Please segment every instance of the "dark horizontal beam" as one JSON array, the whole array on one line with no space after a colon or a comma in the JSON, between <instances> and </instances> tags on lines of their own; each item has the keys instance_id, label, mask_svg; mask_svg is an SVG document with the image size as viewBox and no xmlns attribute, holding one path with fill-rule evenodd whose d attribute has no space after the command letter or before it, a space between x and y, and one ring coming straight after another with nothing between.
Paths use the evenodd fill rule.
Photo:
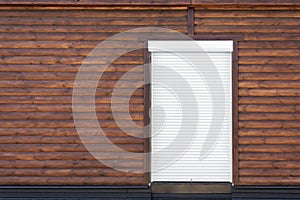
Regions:
<instances>
[{"instance_id":1,"label":"dark horizontal beam","mask_svg":"<svg viewBox=\"0 0 300 200\"><path fill-rule=\"evenodd\" d=\"M234 5L300 5L300 0L191 0L191 4L194 5Z\"/></svg>"},{"instance_id":2,"label":"dark horizontal beam","mask_svg":"<svg viewBox=\"0 0 300 200\"><path fill-rule=\"evenodd\" d=\"M171 0L173 1L165 0L0 0L0 5L32 5L30 6L37 5L45 5L49 6L58 5L77 5L81 6L85 5L90 6L88 5L99 6L117 6L136 5L140 5L144 6L146 5L157 6L168 5L181 6L185 6L190 5L190 0Z\"/></svg>"},{"instance_id":3,"label":"dark horizontal beam","mask_svg":"<svg viewBox=\"0 0 300 200\"><path fill-rule=\"evenodd\" d=\"M173 1L167 0L0 0L0 5L28 5L33 6L37 5L50 6L76 5L81 6L186 6L209 5L300 5L300 0L171 0Z\"/></svg>"}]
</instances>

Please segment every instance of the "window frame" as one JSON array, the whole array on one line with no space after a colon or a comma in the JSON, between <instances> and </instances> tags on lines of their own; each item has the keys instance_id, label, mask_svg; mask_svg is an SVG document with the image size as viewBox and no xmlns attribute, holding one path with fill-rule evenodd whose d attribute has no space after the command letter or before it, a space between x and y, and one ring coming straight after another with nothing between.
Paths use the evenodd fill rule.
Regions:
<instances>
[{"instance_id":1,"label":"window frame","mask_svg":"<svg viewBox=\"0 0 300 200\"><path fill-rule=\"evenodd\" d=\"M216 40L214 41L233 40L232 61L232 185L239 185L238 177L238 173L239 169L238 164L238 42L244 38L240 35L194 35L190 37L195 40ZM151 97L151 84L145 84L144 89L144 126L148 125L150 122ZM149 83L151 79L151 54L148 50L148 41L145 41L144 46L144 64L149 64L144 69L144 82ZM144 159L144 167L145 171L144 178L145 184L150 184L151 178L151 158L149 153ZM149 125L148 127L144 129L144 152L147 153L151 151L151 129Z\"/></svg>"}]
</instances>

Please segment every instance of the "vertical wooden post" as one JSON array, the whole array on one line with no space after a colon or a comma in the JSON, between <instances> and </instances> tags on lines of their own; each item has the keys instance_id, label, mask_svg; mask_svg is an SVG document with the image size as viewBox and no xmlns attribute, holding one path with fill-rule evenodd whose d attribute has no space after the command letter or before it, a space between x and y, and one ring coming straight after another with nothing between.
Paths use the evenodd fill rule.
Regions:
<instances>
[{"instance_id":1,"label":"vertical wooden post","mask_svg":"<svg viewBox=\"0 0 300 200\"><path fill-rule=\"evenodd\" d=\"M187 22L188 31L188 35L194 35L194 8L192 7L188 7Z\"/></svg>"},{"instance_id":2,"label":"vertical wooden post","mask_svg":"<svg viewBox=\"0 0 300 200\"><path fill-rule=\"evenodd\" d=\"M238 41L234 40L233 45L232 66L232 110L232 129L233 133L232 138L233 144L232 149L233 147L233 183L236 185L240 184L239 183L239 170L238 149Z\"/></svg>"},{"instance_id":3,"label":"vertical wooden post","mask_svg":"<svg viewBox=\"0 0 300 200\"><path fill-rule=\"evenodd\" d=\"M150 142L151 132L150 126L149 125L146 129L145 127L150 124L150 120L149 111L151 104L151 85L149 84L151 79L151 70L150 66L145 65L150 63L150 56L148 50L148 46L147 41L145 41L144 50L144 66L145 64L144 71L144 154L145 152L144 161L144 172L145 170L144 176L144 180L145 184L146 184L150 183L150 179L151 173L150 175L151 157L150 159L151 146Z\"/></svg>"}]
</instances>

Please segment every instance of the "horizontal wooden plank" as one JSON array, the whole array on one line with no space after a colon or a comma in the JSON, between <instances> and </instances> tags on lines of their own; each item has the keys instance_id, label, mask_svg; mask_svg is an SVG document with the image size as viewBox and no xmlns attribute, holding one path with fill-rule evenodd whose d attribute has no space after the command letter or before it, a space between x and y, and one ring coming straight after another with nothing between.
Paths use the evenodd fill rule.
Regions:
<instances>
[{"instance_id":1,"label":"horizontal wooden plank","mask_svg":"<svg viewBox=\"0 0 300 200\"><path fill-rule=\"evenodd\" d=\"M56 81L39 81L33 80L35 81L23 80L0 80L0 88L75 88L73 87L80 88L91 88L95 87L95 81L90 80L92 81L87 80L83 82L84 81L80 81L75 87L74 82L75 81L64 81L60 80ZM98 88L115 88L118 83L118 88L139 88L139 87L144 85L143 75L141 74L135 74L130 76L133 77L133 80L127 80L130 79L124 80L113 81L107 80L100 80L96 86ZM113 78L111 79L115 78L117 77L111 77Z\"/></svg>"},{"instance_id":2,"label":"horizontal wooden plank","mask_svg":"<svg viewBox=\"0 0 300 200\"><path fill-rule=\"evenodd\" d=\"M266 26L278 26L282 25L299 26L300 24L300 19L294 18L271 18L273 17L267 18L240 18L234 17L236 18L196 18L194 22L196 26L253 26L257 25ZM14 21L14 19L12 19L12 24ZM2 24L1 21L0 19L0 24Z\"/></svg>"},{"instance_id":3,"label":"horizontal wooden plank","mask_svg":"<svg viewBox=\"0 0 300 200\"><path fill-rule=\"evenodd\" d=\"M71 96L73 95L78 96L82 96L91 95L93 91L89 89L84 89L80 90L78 89L76 94L73 94L73 90L69 88L59 89L50 89L30 88L4 88L0 90L0 95L3 96ZM113 93L113 89L98 88L96 91L95 96L109 96ZM132 92L131 89L119 89L117 94L114 95L119 96L130 96L131 92ZM143 89L137 89L135 93L131 94L134 96L144 96Z\"/></svg>"},{"instance_id":4,"label":"horizontal wooden plank","mask_svg":"<svg viewBox=\"0 0 300 200\"><path fill-rule=\"evenodd\" d=\"M271 73L239 73L239 80L262 80L260 81L267 80L283 80L288 81L286 80L291 80L295 81L300 79L300 74L296 72L290 73L280 73L275 72Z\"/></svg>"},{"instance_id":5,"label":"horizontal wooden plank","mask_svg":"<svg viewBox=\"0 0 300 200\"><path fill-rule=\"evenodd\" d=\"M238 48L241 49L264 49L268 48L275 49L299 49L300 43L300 41L247 41L243 42L239 42ZM270 33L270 30L269 31Z\"/></svg>"},{"instance_id":6,"label":"horizontal wooden plank","mask_svg":"<svg viewBox=\"0 0 300 200\"><path fill-rule=\"evenodd\" d=\"M56 65L33 65L29 64L27 65L0 65L0 71L3 72L24 72L22 73L31 72L37 72L41 73L44 72L48 72L45 74L51 74L51 72L70 72L77 73L80 67L81 72L104 72L106 73L111 72L115 72L113 73L117 74L120 72L143 72L143 65L137 65L139 66L127 64L110 64L109 66L105 65L84 65L84 67L81 67L81 65L58 64ZM104 77L106 76L104 73Z\"/></svg>"},{"instance_id":7,"label":"horizontal wooden plank","mask_svg":"<svg viewBox=\"0 0 300 200\"><path fill-rule=\"evenodd\" d=\"M67 41L72 41L79 49L81 41L83 45L82 48L92 48L96 45L110 37L119 32L98 32L97 33L91 32L63 32L57 33L53 32L49 33L45 32L19 32L21 33L16 32L12 33L0 32L0 39L9 49L10 47L6 44L11 43L16 49L18 45L11 41L19 41L24 45L25 44L30 45L30 41L40 42L41 44L50 45L54 48L58 48L46 41L54 41L59 44L61 43L63 44ZM148 40L151 33L142 34L138 34L134 32L128 32L127 34L119 38L114 38L114 40L119 42L126 41L129 45L135 41L143 41ZM160 34L154 37L164 40L170 39L170 32L166 31L162 31L158 32ZM71 43L67 43L68 45L72 45ZM42 12L44 13L39 15L43 15L46 13ZM37 45L36 48L40 48ZM19 11L16 13L20 13ZM145 12L143 11L141 14ZM28 43L24 42L28 41ZM11 13L12 11L8 12ZM186 12L183 13L186 14Z\"/></svg>"},{"instance_id":8,"label":"horizontal wooden plank","mask_svg":"<svg viewBox=\"0 0 300 200\"><path fill-rule=\"evenodd\" d=\"M243 64L239 65L239 69L238 69L240 73L245 72L261 72L259 73L266 72L270 72L274 73L283 72L291 72L295 73L300 72L300 65L290 64L271 64L255 65L249 64L251 65L241 65Z\"/></svg>"},{"instance_id":9,"label":"horizontal wooden plank","mask_svg":"<svg viewBox=\"0 0 300 200\"><path fill-rule=\"evenodd\" d=\"M244 41L295 41L300 40L300 38L299 34L282 34L284 33L278 34L270 33L267 33L263 34L245 34L244 37Z\"/></svg>"},{"instance_id":10,"label":"horizontal wooden plank","mask_svg":"<svg viewBox=\"0 0 300 200\"><path fill-rule=\"evenodd\" d=\"M7 57L2 57L0 61L0 64L4 65L6 64L10 65L11 64L15 65L16 64L33 64L37 65L44 64L48 65L55 64L77 64L75 65L84 64L109 64L113 61L114 64L132 64L139 65L143 64L143 58L141 57L120 57L115 60L111 57L107 57L103 56L99 57L95 57L86 59L86 57L82 56L59 57L54 56L11 56Z\"/></svg>"},{"instance_id":11,"label":"horizontal wooden plank","mask_svg":"<svg viewBox=\"0 0 300 200\"><path fill-rule=\"evenodd\" d=\"M21 32L43 32L54 33L63 32L61 33L68 32L76 32L91 33L89 32L98 33L96 32L106 33L104 32L110 33L123 32L128 30L131 29L143 27L143 26L134 25L130 26L125 26L121 25L117 26L68 26L57 26L59 25L51 26L45 26L39 25L33 26L29 26L23 25L25 26L17 25L19 26L7 25L0 25L0 32L10 33ZM170 29L184 33L187 31L186 26L174 25L166 25L162 26L159 26ZM284 32L279 27L276 29L274 29L274 31L279 32ZM298 30L288 30L290 31L285 31L287 32L294 33ZM147 32L150 31L146 29L142 32Z\"/></svg>"},{"instance_id":12,"label":"horizontal wooden plank","mask_svg":"<svg viewBox=\"0 0 300 200\"><path fill-rule=\"evenodd\" d=\"M204 4L221 5L228 4L233 5L231 4L238 5L274 5L274 1L269 0L261 2L254 0L239 1L235 0L228 0L224 1L220 0L204 0L180 1L178 0L170 2L166 0L153 0L149 1L135 0L126 0L121 2L108 0L103 1L83 0L79 2L74 3L74 1L70 0L66 0L62 2L41 0L32 2L33 1L27 0L19 0L15 1L11 0L6 0L1 3L7 5L7 4L11 5L15 4L16 5L20 4L31 5L45 5L46 3L49 5L68 5L70 4L74 6L75 5L96 5L100 6L111 5L200 5ZM275 5L298 5L299 3L298 1L294 0L287 0L285 1L281 0L277 0Z\"/></svg>"},{"instance_id":13,"label":"horizontal wooden plank","mask_svg":"<svg viewBox=\"0 0 300 200\"><path fill-rule=\"evenodd\" d=\"M241 49L238 51L238 55L240 56L251 57L268 57L272 56L281 57L291 57L296 56L294 57L300 56L300 50L298 49L256 49L258 50L252 49ZM288 64L287 62L286 64Z\"/></svg>"},{"instance_id":14,"label":"horizontal wooden plank","mask_svg":"<svg viewBox=\"0 0 300 200\"><path fill-rule=\"evenodd\" d=\"M275 5L273 4L280 5L294 5L299 4L299 2L295 0L286 0L288 1L280 0L276 0L276 2L275 2L271 0L260 1L254 0L192 0L191 3L192 5L199 4L199 5L204 4L218 4L225 5L223 4L236 5L245 5L243 4L250 5Z\"/></svg>"},{"instance_id":15,"label":"horizontal wooden plank","mask_svg":"<svg viewBox=\"0 0 300 200\"><path fill-rule=\"evenodd\" d=\"M283 178L277 177L241 177L239 178L240 184L258 185L294 185L298 185L300 182L300 177L281 177Z\"/></svg>"},{"instance_id":16,"label":"horizontal wooden plank","mask_svg":"<svg viewBox=\"0 0 300 200\"><path fill-rule=\"evenodd\" d=\"M284 11L275 11L269 10L257 11L245 10L247 11L232 10L234 11L226 10L224 11L218 11L220 12L212 11L201 11L195 12L195 17L198 18L204 17L207 18L265 18L269 17L276 18L299 18L300 16L299 12L297 11L286 10ZM258 4L257 0L255 4Z\"/></svg>"},{"instance_id":17,"label":"horizontal wooden plank","mask_svg":"<svg viewBox=\"0 0 300 200\"><path fill-rule=\"evenodd\" d=\"M239 167L242 169L248 169L246 168L257 169L275 169L273 168L280 169L286 169L290 170L295 169L300 169L300 161L240 161L239 163Z\"/></svg>"},{"instance_id":18,"label":"horizontal wooden plank","mask_svg":"<svg viewBox=\"0 0 300 200\"><path fill-rule=\"evenodd\" d=\"M84 185L88 183L90 185L143 185L144 183L144 177L94 177L96 176L90 177L53 177L49 176L41 177L26 176L22 177L16 176L3 176L0 180L0 184L3 185L54 185L52 184L59 185Z\"/></svg>"},{"instance_id":19,"label":"horizontal wooden plank","mask_svg":"<svg viewBox=\"0 0 300 200\"><path fill-rule=\"evenodd\" d=\"M20 176L18 177L31 176L42 177L46 176L63 177L69 177L67 176L74 177L80 176L83 177L88 177L92 176L99 177L140 177L144 175L141 169L137 169L133 172L132 173L119 171L112 169L76 169L69 168L65 169L6 169L0 168L0 176Z\"/></svg>"},{"instance_id":20,"label":"horizontal wooden plank","mask_svg":"<svg viewBox=\"0 0 300 200\"><path fill-rule=\"evenodd\" d=\"M81 144L83 143L82 139L83 139L85 144L98 144L105 143L108 138L112 143L117 144L143 144L144 140L144 138L140 138L129 136L110 136L106 137L100 136L50 136L41 136L38 135L34 136L0 136L0 144Z\"/></svg>"},{"instance_id":21,"label":"horizontal wooden plank","mask_svg":"<svg viewBox=\"0 0 300 200\"><path fill-rule=\"evenodd\" d=\"M296 33L300 31L300 30L299 26L278 26L280 25L272 26L224 26L226 25L218 26L207 26L201 25L203 26L195 26L195 33L236 33L271 33L269 32L276 33ZM10 29L11 33L19 29L15 28L13 28L15 29ZM57 30L63 32L63 30L59 29ZM7 30L6 26L1 28L6 28ZM180 30L180 27L176 29ZM174 28L176 27L171 27Z\"/></svg>"},{"instance_id":22,"label":"horizontal wooden plank","mask_svg":"<svg viewBox=\"0 0 300 200\"><path fill-rule=\"evenodd\" d=\"M24 152L22 153L29 152L86 152L88 151L83 144L1 144L0 147L0 151L3 152ZM89 148L93 148L93 152L102 153L114 152L118 155L120 150L117 150L113 148L112 147L113 144L109 144L109 142L102 144L89 144ZM144 151L144 147L142 142L142 144L118 144L117 146L121 149L125 151L130 152L140 153Z\"/></svg>"},{"instance_id":23,"label":"horizontal wooden plank","mask_svg":"<svg viewBox=\"0 0 300 200\"><path fill-rule=\"evenodd\" d=\"M69 112L78 113L83 112L83 116L85 112L94 112L92 111L101 112L111 112L112 110L111 105L109 104L99 104L95 105L95 109L90 107L94 107L89 104L77 104L76 107L72 108L72 105L68 104L56 105L58 104L51 105L47 105L41 104L43 105L35 104L34 105L28 104L9 104L5 105L0 105L0 112L53 112ZM138 104L136 105L130 105L129 107L129 111L132 112L143 112L144 110L144 105L142 104ZM118 110L118 112L128 112L128 105L126 104L114 104L113 107L114 110ZM40 113L36 113L37 115Z\"/></svg>"},{"instance_id":24,"label":"horizontal wooden plank","mask_svg":"<svg viewBox=\"0 0 300 200\"><path fill-rule=\"evenodd\" d=\"M300 113L276 113L272 112L268 113L255 113L241 112L243 113L239 113L239 120L300 120Z\"/></svg>"},{"instance_id":25,"label":"horizontal wooden plank","mask_svg":"<svg viewBox=\"0 0 300 200\"><path fill-rule=\"evenodd\" d=\"M239 81L238 84L239 88L288 88L300 88L300 81ZM1 81L0 83L1 85Z\"/></svg>"},{"instance_id":26,"label":"horizontal wooden plank","mask_svg":"<svg viewBox=\"0 0 300 200\"><path fill-rule=\"evenodd\" d=\"M239 121L239 128L300 128L300 121L270 121L264 120L266 121Z\"/></svg>"},{"instance_id":27,"label":"horizontal wooden plank","mask_svg":"<svg viewBox=\"0 0 300 200\"><path fill-rule=\"evenodd\" d=\"M126 51L134 50L139 47L143 47L144 43L142 41L136 41L132 39L139 39L136 32L133 32L134 36L131 40L127 40L127 35L124 36L124 38L106 40L106 43L101 43L102 41L96 40L80 41L83 40L79 38L75 41L72 40L72 35L70 39L62 40L57 41L47 40L48 35L50 38L56 36L58 39L64 37L64 33L56 33L49 35L50 33L43 35L44 38L40 38L36 41L26 40L18 40L18 42L13 42L16 40L12 37L12 41L5 41L1 42L0 47L2 49L44 49L41 51L45 51L45 49L78 49L78 51L86 51L86 49L90 50L94 49L93 55L102 56L114 54L113 55L123 54L127 53ZM9 33L12 35L23 36L19 33ZM86 34L82 33L80 37L84 38ZM130 37L131 33L128 33L129 38ZM102 51L105 48L107 52ZM148 37L147 36L146 32L144 37ZM96 46L100 44L100 42L102 46ZM24 33L23 35L28 35ZM4 33L1 34L4 35Z\"/></svg>"},{"instance_id":28,"label":"horizontal wooden plank","mask_svg":"<svg viewBox=\"0 0 300 200\"><path fill-rule=\"evenodd\" d=\"M69 112L2 112L0 116L0 120L72 120L73 118L73 113ZM127 120L142 121L143 119L143 112L130 112L130 115L126 113L113 113L115 114L104 112L97 112L96 116L98 120L115 120L113 119L122 120ZM82 113L77 118L85 120L94 119L94 117L95 113L90 112L92 113Z\"/></svg>"},{"instance_id":29,"label":"horizontal wooden plank","mask_svg":"<svg viewBox=\"0 0 300 200\"><path fill-rule=\"evenodd\" d=\"M250 144L248 145L240 144L239 147L239 152L258 153L258 152L261 153L267 152L278 153L284 152L289 153L289 152L294 153L299 153L300 151L300 145L290 145L292 144L285 145L281 144L275 145L268 144L254 145Z\"/></svg>"},{"instance_id":30,"label":"horizontal wooden plank","mask_svg":"<svg viewBox=\"0 0 300 200\"><path fill-rule=\"evenodd\" d=\"M27 169L36 168L51 169L61 169L70 168L74 169L83 168L88 168L84 170L87 170L97 168L95 169L100 169L108 168L108 165L114 168L124 169L124 171L128 171L132 169L143 169L143 160L105 160L106 165L102 163L97 160L80 160L76 159L78 160L1 160L0 163L0 167L6 169Z\"/></svg>"},{"instance_id":31,"label":"horizontal wooden plank","mask_svg":"<svg viewBox=\"0 0 300 200\"><path fill-rule=\"evenodd\" d=\"M0 50L0 54L3 56L56 56L60 57L71 56L88 56L89 54L93 49L87 48L67 48L69 49L63 48L60 49L58 48L53 49L51 48L6 48L8 49L1 48ZM107 50L101 52L99 51L98 50L97 55L102 56L111 56L120 55L120 54L125 57L131 57L138 56L143 57L143 51L141 50L132 51L128 53L124 54L123 53L124 49L121 50L117 49L105 49Z\"/></svg>"},{"instance_id":32,"label":"horizontal wooden plank","mask_svg":"<svg viewBox=\"0 0 300 200\"><path fill-rule=\"evenodd\" d=\"M47 136L78 136L78 131L74 128L58 128L60 127L52 128L27 128L21 127L23 128L0 128L0 135L3 136L40 136L46 137ZM143 128L124 128L123 126L122 130L118 128L102 128L103 131L106 136L122 136L122 137L130 135L132 136L141 137L143 136ZM87 130L83 128L80 129L80 135L87 136L95 136L99 135L99 128L88 128Z\"/></svg>"},{"instance_id":33,"label":"horizontal wooden plank","mask_svg":"<svg viewBox=\"0 0 300 200\"><path fill-rule=\"evenodd\" d=\"M296 177L300 176L300 169L240 169L239 171L239 175L243 177L280 177Z\"/></svg>"},{"instance_id":34,"label":"horizontal wooden plank","mask_svg":"<svg viewBox=\"0 0 300 200\"><path fill-rule=\"evenodd\" d=\"M18 41L22 42L29 41L57 41L59 44L59 41L73 41L78 44L78 41L93 41L94 46L104 40L113 35L113 33L12 33L7 33L3 32L1 33L0 34L0 39L2 42L13 41ZM126 40L131 40L136 39L136 36L132 35L134 36L129 37L130 35L124 38ZM1 10L0 15L2 12ZM18 45L13 45L16 46Z\"/></svg>"},{"instance_id":35,"label":"horizontal wooden plank","mask_svg":"<svg viewBox=\"0 0 300 200\"><path fill-rule=\"evenodd\" d=\"M286 96L295 97L300 96L300 90L298 89L239 89L238 94L240 96L267 96L265 97L270 96L275 97Z\"/></svg>"},{"instance_id":36,"label":"horizontal wooden plank","mask_svg":"<svg viewBox=\"0 0 300 200\"><path fill-rule=\"evenodd\" d=\"M291 11L295 10L299 10L300 8L299 6L281 5L269 6L271 5L263 5L257 4L254 6L250 4L237 5L233 4L206 4L199 6L194 7L196 11L206 11L210 10L217 11L276 11L285 11L289 10Z\"/></svg>"},{"instance_id":37,"label":"horizontal wooden plank","mask_svg":"<svg viewBox=\"0 0 300 200\"><path fill-rule=\"evenodd\" d=\"M253 153L248 153L240 152L239 155L239 159L245 161L245 160L248 161L299 161L300 159L300 153L261 153L257 152Z\"/></svg>"},{"instance_id":38,"label":"horizontal wooden plank","mask_svg":"<svg viewBox=\"0 0 300 200\"><path fill-rule=\"evenodd\" d=\"M117 9L113 11L109 9L99 11L97 10L87 10L89 9L82 10L78 10L75 12L71 9L68 10L68 7L65 7L66 9L59 7L55 10L47 9L40 7L40 9L34 9L34 7L28 7L28 9L24 9L24 6L21 11L16 9L4 10L0 12L0 17L5 17L5 18L9 17L36 18L40 18L44 16L48 18L52 17L61 18L67 17L70 18L112 18L110 17L116 18L120 18L121 15L123 19L124 18L136 17L145 18L154 18L177 17L183 17L187 16L186 9L170 10L142 10L135 10L133 6L128 10L123 10ZM48 4L50 2L44 1ZM74 9L74 2L72 2Z\"/></svg>"},{"instance_id":39,"label":"horizontal wooden plank","mask_svg":"<svg viewBox=\"0 0 300 200\"><path fill-rule=\"evenodd\" d=\"M24 10L37 11L57 11L61 10L82 11L112 11L116 10L121 11L125 11L129 10L134 11L147 11L152 10L156 11L173 10L179 10L183 11L186 10L186 6L183 5L179 6L165 6L161 5L161 6L150 5L145 7L144 5L132 5L134 6L126 5L113 5L115 6L107 5L108 6L102 5L103 6L90 5L84 4L86 5L81 5L75 4L66 6L58 5L59 4L45 6L44 4L43 6L37 5L25 5L27 6L21 5L13 5L5 4L7 5L2 5L0 6L0 10L5 11L11 10L12 11L21 10L26 11ZM288 8L290 6L286 5L279 6Z\"/></svg>"},{"instance_id":40,"label":"horizontal wooden plank","mask_svg":"<svg viewBox=\"0 0 300 200\"><path fill-rule=\"evenodd\" d=\"M258 97L239 97L239 101L238 101L240 105L245 104L255 104L259 105L268 104L280 104L278 105L285 104L298 104L299 101L300 103L300 97Z\"/></svg>"},{"instance_id":41,"label":"horizontal wooden plank","mask_svg":"<svg viewBox=\"0 0 300 200\"><path fill-rule=\"evenodd\" d=\"M40 41L20 41L16 42L12 41L5 41L1 42L0 47L0 48L4 49L8 49L8 48L12 49L16 48L17 49L29 49L27 48L36 49L45 49L43 48L50 49L87 49L91 50L97 46L102 41L54 41L56 42L50 41L43 41L47 38L44 38L44 40L40 39L38 40ZM121 41L119 45L123 43ZM13 36L14 34L9 33ZM106 49L108 49L107 46Z\"/></svg>"},{"instance_id":42,"label":"horizontal wooden plank","mask_svg":"<svg viewBox=\"0 0 300 200\"><path fill-rule=\"evenodd\" d=\"M296 137L300 136L300 134L299 129L262 129L251 129L241 128L238 133L240 137L247 137L251 136L264 137L273 137L271 136L278 137L291 137L296 136Z\"/></svg>"},{"instance_id":43,"label":"horizontal wooden plank","mask_svg":"<svg viewBox=\"0 0 300 200\"><path fill-rule=\"evenodd\" d=\"M265 144L278 145L278 144L282 145L282 144L286 145L290 144L291 145L299 145L300 143L300 137L290 137L286 136L276 137L262 137L264 136L259 137L255 136L257 137L240 137L238 142L240 143L238 144L256 144L254 145L261 144Z\"/></svg>"},{"instance_id":44,"label":"horizontal wooden plank","mask_svg":"<svg viewBox=\"0 0 300 200\"><path fill-rule=\"evenodd\" d=\"M75 128L74 120L23 120L4 120L0 121L0 128L58 128L56 127L65 128ZM128 120L118 120L118 124L113 120L77 120L76 123L76 127L81 128L95 128L99 127L99 125L104 128L118 128L119 126L123 128L134 128L137 126L139 126L143 127L144 124L143 121L135 121L134 125L130 123L128 123Z\"/></svg>"},{"instance_id":45,"label":"horizontal wooden plank","mask_svg":"<svg viewBox=\"0 0 300 200\"><path fill-rule=\"evenodd\" d=\"M300 111L300 105L240 105L238 108L239 112L254 112L271 113L282 112L284 113L289 112L293 113L298 112Z\"/></svg>"},{"instance_id":46,"label":"horizontal wooden plank","mask_svg":"<svg viewBox=\"0 0 300 200\"><path fill-rule=\"evenodd\" d=\"M0 152L1 157L1 161L0 162L6 160L28 160L32 161L43 160L54 160L52 161L61 160L70 160L70 162L73 160L95 160L95 158L88 152ZM121 160L124 160L127 164L128 162L129 161L140 160L140 161L144 159L142 153L135 153L128 154L130 153L123 154L125 153L109 152L100 152L96 154L96 152L94 152L97 157L97 159L106 160L115 160L117 164L117 162L121 162Z\"/></svg>"},{"instance_id":47,"label":"horizontal wooden plank","mask_svg":"<svg viewBox=\"0 0 300 200\"><path fill-rule=\"evenodd\" d=\"M63 81L70 80L74 81L76 77L76 79L79 83L85 81L97 81L101 79L102 80L118 80L122 77L122 80L143 80L144 76L143 73L137 72L132 72L126 73L126 74L125 78L123 72L103 72L105 73L95 71L93 72L84 72L80 73L80 76L77 76L77 73L65 72L1 72L0 77L1 80L16 80L14 81L21 80L54 80L58 81L59 80Z\"/></svg>"},{"instance_id":48,"label":"horizontal wooden plank","mask_svg":"<svg viewBox=\"0 0 300 200\"><path fill-rule=\"evenodd\" d=\"M112 99L110 96L104 97L106 96L96 96L94 100L93 100L87 96L88 97L75 97L77 98L72 100L72 96L6 96L4 97L0 97L0 104L72 104L72 102L80 104L94 103L99 104L111 104ZM143 104L144 102L144 98L140 96L134 96L130 97L130 103L133 104ZM113 103L119 103L124 104L128 103L128 97L127 97L118 96L113 98Z\"/></svg>"},{"instance_id":49,"label":"horizontal wooden plank","mask_svg":"<svg viewBox=\"0 0 300 200\"><path fill-rule=\"evenodd\" d=\"M240 64L300 64L300 60L299 57L287 57L287 56L283 58L281 57L276 57L272 56L266 57L253 57L255 56L250 57L246 57L240 56L238 62Z\"/></svg>"},{"instance_id":50,"label":"horizontal wooden plank","mask_svg":"<svg viewBox=\"0 0 300 200\"><path fill-rule=\"evenodd\" d=\"M51 26L56 25L72 26L70 25L83 26L111 26L119 26L117 25L132 26L141 25L146 26L169 25L182 25L182 26L186 25L186 20L184 17L180 18L164 17L166 18L148 18L146 21L145 18L137 17L139 16L128 18L117 17L107 18L100 18L102 19L96 18L58 18L56 17L50 18L45 15L45 17L33 18L18 18L14 17L0 18L0 25L26 25L30 26L35 25L47 25ZM285 23L281 25L297 25L297 20L295 23L291 23L290 20L288 24Z\"/></svg>"},{"instance_id":51,"label":"horizontal wooden plank","mask_svg":"<svg viewBox=\"0 0 300 200\"><path fill-rule=\"evenodd\" d=\"M181 10L183 11L187 9L187 7L182 5L183 6L162 6L148 5L150 6L136 5L132 6L128 5L121 5L119 6L115 5L113 6L109 5L105 6L81 5L74 5L76 4L65 6L59 5L55 5L41 6L37 5L33 5L29 6L29 5L24 6L20 5L1 5L0 8L1 11L5 11L9 10L14 11L18 10L27 11L27 10L34 11L57 11L61 10L84 11L88 12L91 11L128 11L126 10L135 11L147 11L151 10L154 11L173 10L177 10L175 11ZM285 5L279 7L283 8L289 8L289 6L283 6ZM298 9L294 9L292 10L296 10Z\"/></svg>"}]
</instances>

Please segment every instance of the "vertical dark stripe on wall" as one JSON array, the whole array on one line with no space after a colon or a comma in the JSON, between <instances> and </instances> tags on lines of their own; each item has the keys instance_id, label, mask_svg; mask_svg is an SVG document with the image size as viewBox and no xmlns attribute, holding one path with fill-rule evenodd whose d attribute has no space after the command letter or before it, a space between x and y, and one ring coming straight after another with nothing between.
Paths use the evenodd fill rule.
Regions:
<instances>
[{"instance_id":1,"label":"vertical dark stripe on wall","mask_svg":"<svg viewBox=\"0 0 300 200\"><path fill-rule=\"evenodd\" d=\"M238 165L238 41L234 40L233 44L232 65L232 115L232 130L233 138L232 137L233 144L233 170L233 182L234 184L238 184L239 180L238 179L239 166Z\"/></svg>"},{"instance_id":2,"label":"vertical dark stripe on wall","mask_svg":"<svg viewBox=\"0 0 300 200\"><path fill-rule=\"evenodd\" d=\"M188 7L188 14L187 18L188 28L188 35L194 35L194 8L192 7Z\"/></svg>"},{"instance_id":3,"label":"vertical dark stripe on wall","mask_svg":"<svg viewBox=\"0 0 300 200\"><path fill-rule=\"evenodd\" d=\"M151 104L151 85L146 83L150 83L151 80L150 55L149 55L147 42L146 40L144 47L144 150L145 154L144 161L144 169L145 171L144 176L144 180L147 185L150 181L150 154L146 154L151 151L151 143L150 145L151 139L150 141L151 131L150 126L148 126L150 123L150 119L149 112Z\"/></svg>"}]
</instances>

